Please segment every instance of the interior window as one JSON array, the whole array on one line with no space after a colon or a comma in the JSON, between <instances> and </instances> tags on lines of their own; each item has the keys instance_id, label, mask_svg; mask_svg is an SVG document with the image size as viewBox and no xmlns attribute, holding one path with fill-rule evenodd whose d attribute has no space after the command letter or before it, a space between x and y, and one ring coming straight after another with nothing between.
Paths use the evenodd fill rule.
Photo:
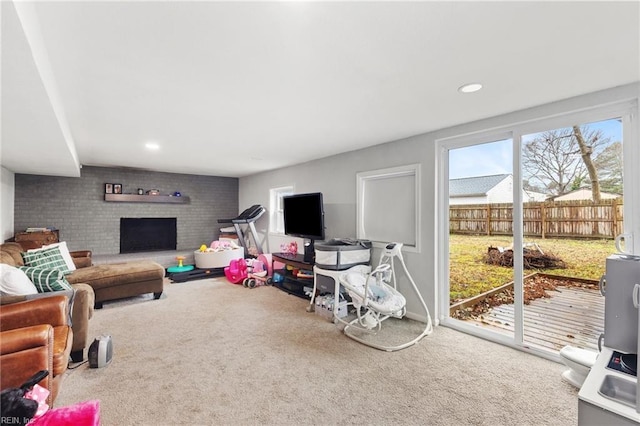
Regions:
<instances>
[{"instance_id":1,"label":"interior window","mask_svg":"<svg viewBox=\"0 0 640 426\"><path fill-rule=\"evenodd\" d=\"M285 186L287 187L282 187L270 189L270 233L284 235L284 222L283 199L284 196L293 195L294 191L293 186Z\"/></svg>"}]
</instances>

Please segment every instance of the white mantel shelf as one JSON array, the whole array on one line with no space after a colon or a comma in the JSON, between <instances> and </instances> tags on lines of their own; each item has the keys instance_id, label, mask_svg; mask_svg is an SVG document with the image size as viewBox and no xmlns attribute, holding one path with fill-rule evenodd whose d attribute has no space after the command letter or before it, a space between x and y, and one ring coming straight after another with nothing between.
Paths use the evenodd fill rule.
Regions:
<instances>
[{"instance_id":1,"label":"white mantel shelf","mask_svg":"<svg viewBox=\"0 0 640 426\"><path fill-rule=\"evenodd\" d=\"M104 200L108 202L127 202L150 203L161 203L184 204L190 203L190 198L187 196L156 195L122 194L104 194Z\"/></svg>"}]
</instances>

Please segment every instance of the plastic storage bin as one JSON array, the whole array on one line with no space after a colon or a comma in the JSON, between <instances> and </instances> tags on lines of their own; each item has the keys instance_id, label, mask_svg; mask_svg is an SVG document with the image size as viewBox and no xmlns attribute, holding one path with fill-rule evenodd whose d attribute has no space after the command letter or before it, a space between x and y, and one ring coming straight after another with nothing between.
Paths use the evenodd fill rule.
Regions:
<instances>
[{"instance_id":1,"label":"plastic storage bin","mask_svg":"<svg viewBox=\"0 0 640 426\"><path fill-rule=\"evenodd\" d=\"M315 313L320 316L331 321L334 317L334 310L336 307L335 299L333 295L317 296L315 302ZM336 316L339 318L343 318L347 316L348 312L348 306L346 300L340 300L337 306Z\"/></svg>"},{"instance_id":2,"label":"plastic storage bin","mask_svg":"<svg viewBox=\"0 0 640 426\"><path fill-rule=\"evenodd\" d=\"M232 260L244 258L244 249L242 247L233 249L214 252L201 252L198 250L194 251L194 255L196 267L201 269L214 268L223 268L229 266Z\"/></svg>"}]
</instances>

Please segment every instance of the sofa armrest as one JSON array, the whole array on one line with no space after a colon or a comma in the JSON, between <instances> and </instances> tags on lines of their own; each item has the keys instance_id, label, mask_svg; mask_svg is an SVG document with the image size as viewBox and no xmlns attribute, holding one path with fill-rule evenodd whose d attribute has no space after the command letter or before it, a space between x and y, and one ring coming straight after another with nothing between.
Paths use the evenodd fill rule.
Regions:
<instances>
[{"instance_id":1,"label":"sofa armrest","mask_svg":"<svg viewBox=\"0 0 640 426\"><path fill-rule=\"evenodd\" d=\"M82 268L92 266L92 251L88 250L83 250L81 251L71 251L70 253L72 260L77 268Z\"/></svg>"},{"instance_id":2,"label":"sofa armrest","mask_svg":"<svg viewBox=\"0 0 640 426\"><path fill-rule=\"evenodd\" d=\"M4 295L0 296L0 305L5 305L32 300L51 297L60 295L68 297L70 301L73 301L74 294L74 290L63 290L59 291L54 291L38 293L26 295Z\"/></svg>"},{"instance_id":3,"label":"sofa armrest","mask_svg":"<svg viewBox=\"0 0 640 426\"><path fill-rule=\"evenodd\" d=\"M0 305L10 304L32 300L52 297L57 296L63 296L67 297L69 302L68 311L68 324L73 324L72 311L74 304L75 296L76 292L75 288L71 290L66 290L47 292L37 293L28 295L8 296L0 296Z\"/></svg>"},{"instance_id":4,"label":"sofa armrest","mask_svg":"<svg viewBox=\"0 0 640 426\"><path fill-rule=\"evenodd\" d=\"M30 296L22 295L4 295L0 296L0 305L12 304L15 303L24 301L31 297L36 296L34 295L28 295Z\"/></svg>"},{"instance_id":5,"label":"sofa armrest","mask_svg":"<svg viewBox=\"0 0 640 426\"><path fill-rule=\"evenodd\" d=\"M0 355L5 355L48 345L53 343L53 327L47 324L42 324L9 330L1 332L2 338L0 341Z\"/></svg>"},{"instance_id":6,"label":"sofa armrest","mask_svg":"<svg viewBox=\"0 0 640 426\"><path fill-rule=\"evenodd\" d=\"M0 308L0 330L3 331L44 324L48 324L54 327L69 324L69 300L67 296L59 295L47 297L5 305Z\"/></svg>"},{"instance_id":7,"label":"sofa armrest","mask_svg":"<svg viewBox=\"0 0 640 426\"><path fill-rule=\"evenodd\" d=\"M53 371L53 348L54 332L52 326L44 324L0 332L0 363L2 370L0 377L0 389L20 387L35 371L44 370ZM51 373L39 384L47 389L51 389Z\"/></svg>"},{"instance_id":8,"label":"sofa armrest","mask_svg":"<svg viewBox=\"0 0 640 426\"><path fill-rule=\"evenodd\" d=\"M83 358L84 349L89 345L89 321L93 316L95 300L95 296L93 288L89 285L84 283L72 284L75 291L75 296L72 311L72 327L74 338L72 348L72 356L75 362L78 357Z\"/></svg>"}]
</instances>

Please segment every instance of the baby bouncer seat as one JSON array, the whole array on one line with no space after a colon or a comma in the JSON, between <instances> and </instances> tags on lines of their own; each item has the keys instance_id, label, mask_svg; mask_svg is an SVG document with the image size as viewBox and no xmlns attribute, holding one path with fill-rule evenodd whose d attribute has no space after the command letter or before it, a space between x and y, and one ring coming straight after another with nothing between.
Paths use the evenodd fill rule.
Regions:
<instances>
[{"instance_id":1,"label":"baby bouncer seat","mask_svg":"<svg viewBox=\"0 0 640 426\"><path fill-rule=\"evenodd\" d=\"M350 321L334 316L335 320L344 324L343 334L359 342L377 349L388 351L396 351L409 347L431 333L433 329L432 322L428 308L412 277L409 273L404 262L401 251L402 243L389 243L383 250L380 259L379 265L369 273L359 272L342 274L339 279L351 298L350 305L355 308L357 317ZM375 334L381 330L383 321L393 317L400 319L406 315L406 298L397 290L394 263L394 258L398 259L415 292L426 314L426 324L423 331L416 337L407 342L396 345L385 345L374 340L360 337L361 333Z\"/></svg>"}]
</instances>

